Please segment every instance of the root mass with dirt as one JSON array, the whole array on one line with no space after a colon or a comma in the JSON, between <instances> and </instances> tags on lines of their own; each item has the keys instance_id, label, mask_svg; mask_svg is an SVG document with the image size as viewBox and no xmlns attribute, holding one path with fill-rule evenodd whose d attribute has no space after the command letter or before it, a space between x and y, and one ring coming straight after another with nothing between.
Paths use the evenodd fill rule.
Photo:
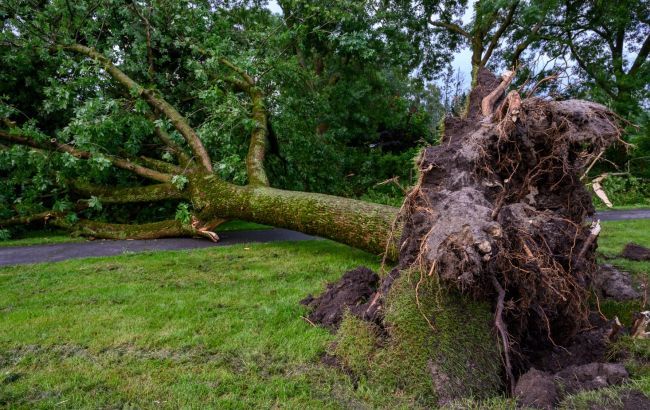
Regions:
<instances>
[{"instance_id":1,"label":"root mass with dirt","mask_svg":"<svg viewBox=\"0 0 650 410\"><path fill-rule=\"evenodd\" d=\"M375 363L382 351L408 347L397 338L408 338L409 324L398 311L408 310L399 291L413 294L409 307L420 315L420 325L428 328L408 349L426 353L418 357L430 380L425 381L438 405L469 395L479 398L505 390L513 395L516 381L531 368L556 372L562 370L549 365L559 352L570 352L572 343L595 344L594 350L603 352L608 332L599 330L588 337L583 332L590 327L588 297L596 266L595 251L599 226L585 222L594 214L591 196L579 178L604 149L621 140L616 117L602 105L580 100L557 101L545 98L521 98L517 91L504 94L513 74L508 73L500 80L486 70L479 71L477 85L470 94L466 116L446 119L441 144L425 149L416 163L420 173L419 184L408 194L399 216L403 229L399 246L399 265L377 284L374 293L368 292L369 281L356 287L364 291L352 298L348 274L339 284L331 285L323 296L307 301L313 310L309 319L320 323L322 318L339 318L369 325L376 343L367 359ZM491 355L498 364L498 386L484 387L477 384L496 372L480 356ZM467 306L486 306L489 323L484 327L478 310ZM408 380L398 378L392 381L394 387L409 392ZM587 357L582 363L575 357L566 363L577 366L602 358ZM422 398L426 389L413 389L414 396ZM437 350L429 351L419 343L432 343ZM342 303L334 307L339 292L345 293ZM454 356L454 343L466 351ZM339 335L339 344L351 342L345 335ZM337 327L336 321L328 320L326 326ZM364 371L373 374L376 363ZM485 333L488 338L470 336ZM341 354L341 346L331 351ZM476 327L470 333L463 328Z\"/></svg>"}]
</instances>

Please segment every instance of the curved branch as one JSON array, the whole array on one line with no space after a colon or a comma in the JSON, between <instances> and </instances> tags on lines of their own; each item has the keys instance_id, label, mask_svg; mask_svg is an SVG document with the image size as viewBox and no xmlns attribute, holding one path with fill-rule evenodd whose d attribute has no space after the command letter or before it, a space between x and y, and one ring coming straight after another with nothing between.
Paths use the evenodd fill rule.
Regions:
<instances>
[{"instance_id":1,"label":"curved branch","mask_svg":"<svg viewBox=\"0 0 650 410\"><path fill-rule=\"evenodd\" d=\"M252 117L255 123L254 129L252 131L246 161L249 185L269 186L269 181L265 170L264 165L268 142L268 120L264 100L264 96L260 89L256 87L254 79L243 70L224 58L219 60L229 68L241 76L243 80L226 79L231 83L249 95L252 105Z\"/></svg>"},{"instance_id":2,"label":"curved branch","mask_svg":"<svg viewBox=\"0 0 650 410\"><path fill-rule=\"evenodd\" d=\"M458 25L454 23L451 23L442 21L430 20L429 23L434 26L447 29L449 31L454 32L463 36L470 40L471 40L472 36Z\"/></svg>"},{"instance_id":3,"label":"curved branch","mask_svg":"<svg viewBox=\"0 0 650 410\"><path fill-rule=\"evenodd\" d=\"M96 196L102 203L109 204L138 203L145 203L165 200L178 199L187 199L187 194L178 190L171 183L157 184L140 187L120 188L106 187L89 184L81 181L72 180L68 183L73 192L86 196Z\"/></svg>"},{"instance_id":4,"label":"curved branch","mask_svg":"<svg viewBox=\"0 0 650 410\"><path fill-rule=\"evenodd\" d=\"M40 142L18 135L11 134L7 132L0 130L0 139L5 141L38 149L42 149L52 151L60 151L68 153L73 156L80 159L88 159L92 158L92 153L76 149L67 144L57 142L55 138L47 142ZM172 175L153 170L124 159L115 157L106 157L114 166L129 171L146 178L161 182L171 182Z\"/></svg>"},{"instance_id":5,"label":"curved branch","mask_svg":"<svg viewBox=\"0 0 650 410\"><path fill-rule=\"evenodd\" d=\"M183 165L188 165L192 160L182 147L178 145L166 131L162 128L156 125L155 126L155 121L159 118L153 113L148 113L144 115L148 120L154 124L154 132L160 141L178 158L179 162Z\"/></svg>"},{"instance_id":6,"label":"curved branch","mask_svg":"<svg viewBox=\"0 0 650 410\"><path fill-rule=\"evenodd\" d=\"M185 118L170 104L165 100L154 95L153 92L142 87L114 65L109 59L100 53L93 49L79 44L75 44L67 46L60 46L62 49L74 52L88 57L101 64L105 71L115 80L125 87L132 93L137 95L144 99L151 107L156 109L163 113L171 122L178 132L182 135L205 170L211 173L212 169L211 160L201 140Z\"/></svg>"},{"instance_id":7,"label":"curved branch","mask_svg":"<svg viewBox=\"0 0 650 410\"><path fill-rule=\"evenodd\" d=\"M506 89L510 84L514 77L515 73L514 71L506 71L502 76L502 81L491 93L484 97L481 103L481 110L484 117L490 116L494 111L494 105L503 94Z\"/></svg>"},{"instance_id":8,"label":"curved branch","mask_svg":"<svg viewBox=\"0 0 650 410\"><path fill-rule=\"evenodd\" d=\"M487 50L481 61L481 66L486 66L487 62L491 56L498 43L499 40L508 27L512 24L513 18L519 4L519 1L515 1L509 8L508 13L506 17L501 25L494 34L491 39Z\"/></svg>"}]
</instances>

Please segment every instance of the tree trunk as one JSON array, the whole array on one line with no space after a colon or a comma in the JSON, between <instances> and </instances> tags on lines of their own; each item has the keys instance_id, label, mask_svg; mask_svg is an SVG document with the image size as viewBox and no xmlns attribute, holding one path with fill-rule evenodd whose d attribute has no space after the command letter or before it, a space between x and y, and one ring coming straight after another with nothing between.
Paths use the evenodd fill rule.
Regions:
<instances>
[{"instance_id":1,"label":"tree trunk","mask_svg":"<svg viewBox=\"0 0 650 410\"><path fill-rule=\"evenodd\" d=\"M202 220L217 216L225 218L235 218L294 230L327 238L376 254L381 254L388 250L388 257L396 256L394 244L390 243L390 238L399 238L400 234L398 228L392 232L398 210L393 207L346 198L316 193L289 191L263 186L239 186L228 183L210 175L191 177L188 190L193 205Z\"/></svg>"}]
</instances>

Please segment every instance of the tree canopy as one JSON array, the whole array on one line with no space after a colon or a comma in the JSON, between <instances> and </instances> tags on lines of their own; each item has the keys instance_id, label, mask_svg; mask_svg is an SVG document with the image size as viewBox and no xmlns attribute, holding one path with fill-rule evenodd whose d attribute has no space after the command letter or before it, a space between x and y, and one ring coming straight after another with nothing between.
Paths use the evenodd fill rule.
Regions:
<instances>
[{"instance_id":1,"label":"tree canopy","mask_svg":"<svg viewBox=\"0 0 650 410\"><path fill-rule=\"evenodd\" d=\"M0 94L1 219L48 211L65 212L71 223L81 216L122 223L154 221L178 215L187 217L193 205L178 194L160 196L155 207L142 209L125 204L109 204L87 186L151 189L152 181L182 192L193 169L203 169L234 185L261 184L286 189L326 193L395 204L400 203L404 187L416 181L411 162L420 147L437 142L440 121L450 107L443 77L454 53L466 46L471 51L473 69L488 67L497 70L519 66L517 85L530 84L559 69L575 72L578 86L563 89L565 95L582 95L610 105L622 116L644 127L630 130L639 146L647 148L648 60L647 2L640 0L612 4L600 2L484 1L278 1L282 14L272 14L265 1L171 1L159 0L43 1L7 0L1 5ZM533 61L541 52L556 65L535 71Z\"/></svg>"}]
</instances>

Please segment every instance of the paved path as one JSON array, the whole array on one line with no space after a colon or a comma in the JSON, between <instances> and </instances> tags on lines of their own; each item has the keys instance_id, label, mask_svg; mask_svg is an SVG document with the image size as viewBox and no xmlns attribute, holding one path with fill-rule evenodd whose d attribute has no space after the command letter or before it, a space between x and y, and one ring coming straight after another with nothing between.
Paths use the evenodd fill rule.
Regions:
<instances>
[{"instance_id":1,"label":"paved path","mask_svg":"<svg viewBox=\"0 0 650 410\"><path fill-rule=\"evenodd\" d=\"M255 242L260 243L276 241L309 240L318 238L301 233L284 229L270 229L268 230L244 231L235 231L219 233L220 241L215 243L202 239L180 238L170 238L151 240L101 240L78 243L70 243L7 247L0 247L0 266L44 262L54 262L68 259L98 256L110 256L133 252L205 248L215 246L226 246L235 244ZM604 221L636 219L650 219L650 209L639 209L637 210L624 210L602 211L597 213L596 217Z\"/></svg>"},{"instance_id":2,"label":"paved path","mask_svg":"<svg viewBox=\"0 0 650 410\"><path fill-rule=\"evenodd\" d=\"M650 219L650 209L637 209L633 210L615 210L603 211L597 212L596 217L603 221L618 220L641 219Z\"/></svg>"},{"instance_id":3,"label":"paved path","mask_svg":"<svg viewBox=\"0 0 650 410\"><path fill-rule=\"evenodd\" d=\"M220 241L216 243L211 242L205 239L179 238L169 238L150 240L98 240L79 243L68 243L41 245L0 247L0 266L44 262L53 262L76 258L120 255L125 253L164 250L175 250L203 248L217 246L226 246L235 244L256 242L261 243L276 241L295 241L317 239L316 237L297 232L284 229L271 229L267 230L245 231L231 231L219 233Z\"/></svg>"}]
</instances>

